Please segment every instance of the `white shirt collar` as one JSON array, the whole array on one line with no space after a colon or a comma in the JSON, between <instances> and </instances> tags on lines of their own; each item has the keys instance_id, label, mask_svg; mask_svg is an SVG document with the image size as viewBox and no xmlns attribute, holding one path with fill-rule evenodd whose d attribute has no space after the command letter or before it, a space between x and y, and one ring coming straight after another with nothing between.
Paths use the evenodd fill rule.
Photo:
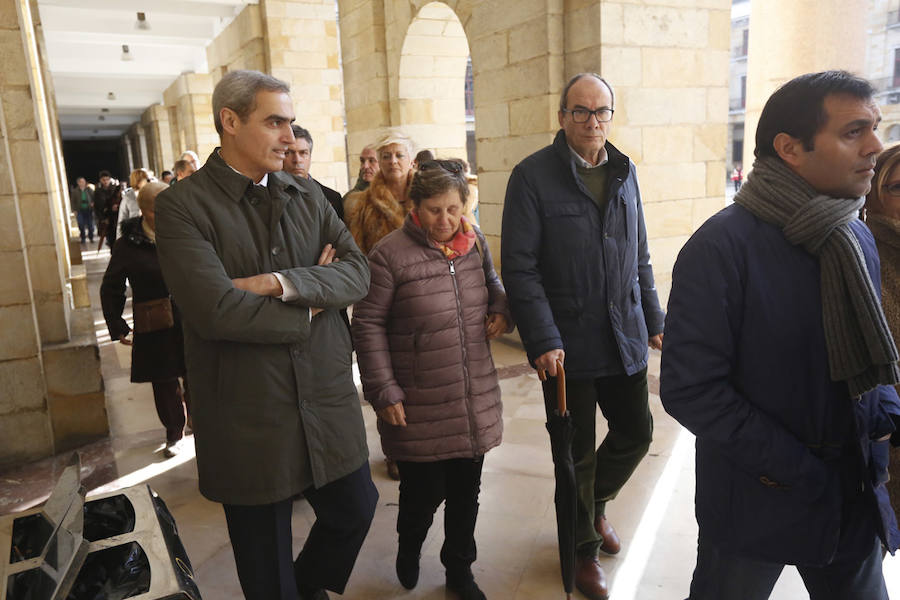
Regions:
<instances>
[{"instance_id":1,"label":"white shirt collar","mask_svg":"<svg viewBox=\"0 0 900 600\"><path fill-rule=\"evenodd\" d=\"M567 143L568 146L577 166L588 169L597 168L604 165L608 162L608 154L605 145L600 149L600 159L597 165L594 165L587 161L580 155Z\"/></svg>"},{"instance_id":2,"label":"white shirt collar","mask_svg":"<svg viewBox=\"0 0 900 600\"><path fill-rule=\"evenodd\" d=\"M265 187L267 186L268 174L267 172L258 183L255 183L255 185L259 185ZM226 163L233 171L246 177L246 175L242 173L230 165L226 161ZM219 153L219 157L222 159L220 151ZM224 163L224 158L223 161Z\"/></svg>"}]
</instances>

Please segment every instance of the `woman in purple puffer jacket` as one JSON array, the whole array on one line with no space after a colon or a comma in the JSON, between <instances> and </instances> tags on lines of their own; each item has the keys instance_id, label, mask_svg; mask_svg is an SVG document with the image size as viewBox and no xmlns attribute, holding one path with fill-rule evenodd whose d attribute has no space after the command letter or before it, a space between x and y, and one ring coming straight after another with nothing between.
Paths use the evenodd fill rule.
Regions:
<instances>
[{"instance_id":1,"label":"woman in purple puffer jacket","mask_svg":"<svg viewBox=\"0 0 900 600\"><path fill-rule=\"evenodd\" d=\"M505 292L495 271L483 234L463 217L469 192L462 160L439 160L422 163L412 182L409 195L414 204L401 229L387 235L370 252L371 285L368 297L354 306L352 330L366 400L375 408L385 455L397 461L401 475L398 523L399 545L396 565L398 579L409 590L418 582L420 551L438 505L445 500L445 541L441 553L448 588L465 600L485 599L470 570L476 555L474 532L484 454L501 442L502 427L500 387L488 340L513 329Z\"/></svg>"}]
</instances>

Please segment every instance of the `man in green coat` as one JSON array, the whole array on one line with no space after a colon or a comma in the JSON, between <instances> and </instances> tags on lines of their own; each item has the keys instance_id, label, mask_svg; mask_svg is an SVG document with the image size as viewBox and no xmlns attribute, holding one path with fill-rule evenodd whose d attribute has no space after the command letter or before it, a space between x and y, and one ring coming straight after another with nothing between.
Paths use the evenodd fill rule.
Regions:
<instances>
[{"instance_id":1,"label":"man in green coat","mask_svg":"<svg viewBox=\"0 0 900 600\"><path fill-rule=\"evenodd\" d=\"M366 296L369 283L368 262L315 184L279 174L287 147L292 143L293 104L285 83L256 71L231 71L222 78L213 93L214 121L222 143L195 174L161 193L156 206L158 255L166 281L183 316L187 370L189 374L200 490L208 499L223 503L241 585L247 600L327 599L326 588L342 594L374 513L377 493L370 477L364 425L351 370L351 340L338 311ZM291 552L291 500L302 492L318 516L296 561Z\"/></svg>"}]
</instances>

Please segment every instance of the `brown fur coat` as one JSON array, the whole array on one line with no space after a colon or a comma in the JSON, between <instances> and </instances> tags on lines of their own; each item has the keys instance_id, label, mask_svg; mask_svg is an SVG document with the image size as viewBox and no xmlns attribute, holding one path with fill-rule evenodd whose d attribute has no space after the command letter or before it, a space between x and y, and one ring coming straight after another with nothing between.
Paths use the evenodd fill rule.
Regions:
<instances>
[{"instance_id":1,"label":"brown fur coat","mask_svg":"<svg viewBox=\"0 0 900 600\"><path fill-rule=\"evenodd\" d=\"M868 212L867 223L875 238L881 264L882 302L885 315L896 343L900 344L900 220L892 219ZM895 513L900 521L900 448L891 448L890 477L887 487ZM896 386L899 394L900 386Z\"/></svg>"},{"instance_id":2,"label":"brown fur coat","mask_svg":"<svg viewBox=\"0 0 900 600\"><path fill-rule=\"evenodd\" d=\"M412 203L404 205L397 201L389 190L382 174L379 172L366 190L352 194L348 198L344 206L346 224L356 243L364 253L368 254L377 242L386 235L401 227ZM407 180L407 191L412 180L414 171L410 170Z\"/></svg>"}]
</instances>

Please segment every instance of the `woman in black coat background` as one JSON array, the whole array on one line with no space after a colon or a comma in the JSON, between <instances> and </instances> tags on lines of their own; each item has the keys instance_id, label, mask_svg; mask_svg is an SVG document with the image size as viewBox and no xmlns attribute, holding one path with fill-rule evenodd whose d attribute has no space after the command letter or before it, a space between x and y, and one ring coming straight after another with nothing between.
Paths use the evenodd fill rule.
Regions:
<instances>
[{"instance_id":1,"label":"woman in black coat background","mask_svg":"<svg viewBox=\"0 0 900 600\"><path fill-rule=\"evenodd\" d=\"M165 456L170 458L180 451L187 415L185 396L178 379L185 375L183 339L180 321L176 308L169 303L169 293L162 276L157 256L154 205L156 196L169 186L153 181L142 187L138 196L142 216L124 221L122 225L122 236L116 241L100 290L102 308L111 339L132 347L131 381L135 383L148 382L152 384L157 413L166 430ZM122 316L126 299L126 279L131 284L135 317L135 331L132 343L127 336L132 330ZM141 308L150 306L149 301L155 301L153 324L141 326L139 313Z\"/></svg>"}]
</instances>

